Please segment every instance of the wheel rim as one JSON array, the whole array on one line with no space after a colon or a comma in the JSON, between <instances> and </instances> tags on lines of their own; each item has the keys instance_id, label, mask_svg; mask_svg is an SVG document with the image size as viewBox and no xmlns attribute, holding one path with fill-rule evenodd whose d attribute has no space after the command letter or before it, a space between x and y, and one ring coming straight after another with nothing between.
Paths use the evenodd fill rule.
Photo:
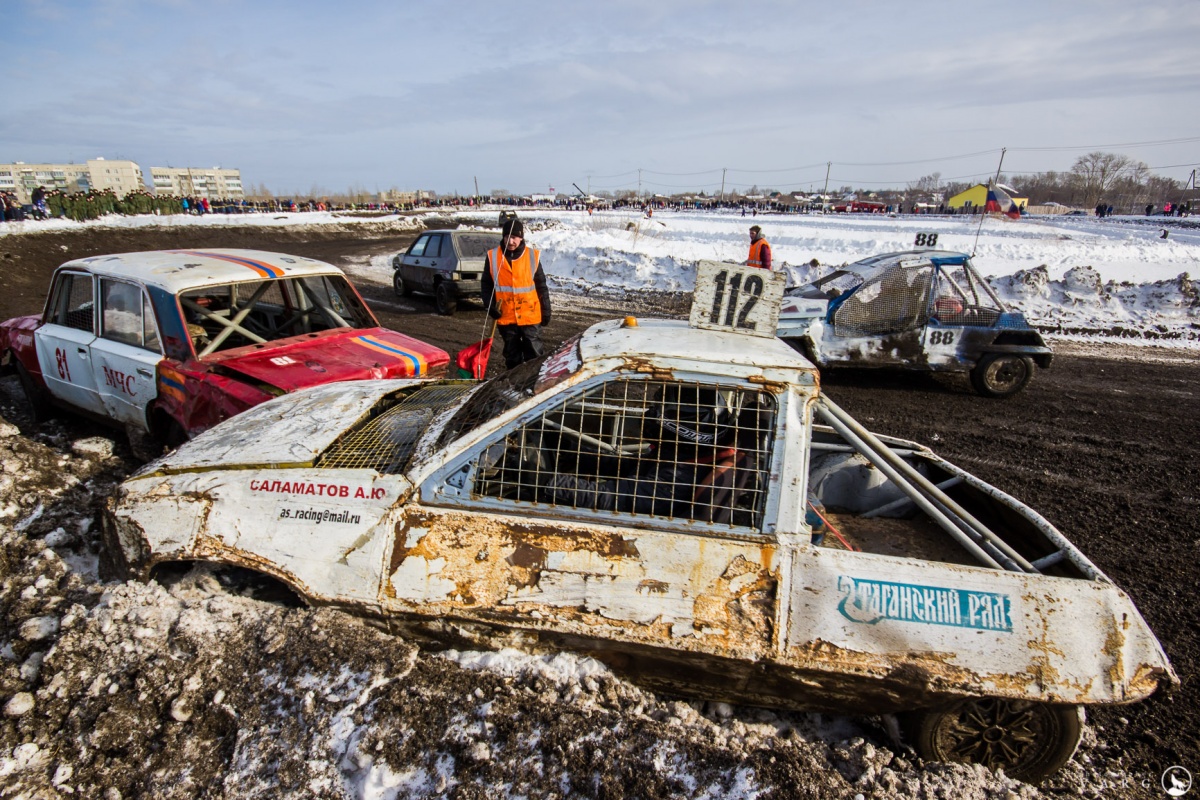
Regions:
<instances>
[{"instance_id":1,"label":"wheel rim","mask_svg":"<svg viewBox=\"0 0 1200 800\"><path fill-rule=\"evenodd\" d=\"M988 365L985 371L985 383L994 391L1001 393L1006 393L1014 390L1022 385L1028 376L1028 368L1026 362L1020 358L1010 356L996 359Z\"/></svg>"},{"instance_id":2,"label":"wheel rim","mask_svg":"<svg viewBox=\"0 0 1200 800\"><path fill-rule=\"evenodd\" d=\"M394 274L393 283L394 292L398 295L403 295L404 287L403 281L397 272Z\"/></svg>"},{"instance_id":3,"label":"wheel rim","mask_svg":"<svg viewBox=\"0 0 1200 800\"><path fill-rule=\"evenodd\" d=\"M1033 703L991 699L964 703L956 712L945 715L935 731L935 746L944 759L968 763L979 763L993 770L1002 768L1011 776L1019 776L1042 760L1055 745L1060 735L1058 720L1049 707Z\"/></svg>"}]
</instances>

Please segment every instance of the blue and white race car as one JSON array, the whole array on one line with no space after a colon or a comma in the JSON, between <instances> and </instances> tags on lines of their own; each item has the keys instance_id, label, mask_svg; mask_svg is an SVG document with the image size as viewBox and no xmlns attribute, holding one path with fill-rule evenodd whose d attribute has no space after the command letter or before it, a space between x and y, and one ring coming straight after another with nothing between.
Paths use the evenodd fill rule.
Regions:
<instances>
[{"instance_id":1,"label":"blue and white race car","mask_svg":"<svg viewBox=\"0 0 1200 800\"><path fill-rule=\"evenodd\" d=\"M973 266L967 254L940 250L916 250L875 256L847 265L809 284L786 290L776 334L804 353L818 366L886 367L947 372L969 372L974 390L987 397L1007 397L1023 389L1037 367L1048 368L1053 354L1038 331L1031 327L1021 313L1008 310Z\"/></svg>"}]
</instances>

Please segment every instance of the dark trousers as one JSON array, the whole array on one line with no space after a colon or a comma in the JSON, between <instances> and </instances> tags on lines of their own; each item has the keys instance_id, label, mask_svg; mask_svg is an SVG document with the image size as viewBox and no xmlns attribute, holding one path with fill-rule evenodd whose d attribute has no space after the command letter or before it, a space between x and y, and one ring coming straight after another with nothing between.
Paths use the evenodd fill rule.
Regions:
<instances>
[{"instance_id":1,"label":"dark trousers","mask_svg":"<svg viewBox=\"0 0 1200 800\"><path fill-rule=\"evenodd\" d=\"M503 342L503 352L506 368L510 369L542 355L544 351L544 347L541 337L541 329L539 325L522 326L518 325L500 325L496 328Z\"/></svg>"}]
</instances>

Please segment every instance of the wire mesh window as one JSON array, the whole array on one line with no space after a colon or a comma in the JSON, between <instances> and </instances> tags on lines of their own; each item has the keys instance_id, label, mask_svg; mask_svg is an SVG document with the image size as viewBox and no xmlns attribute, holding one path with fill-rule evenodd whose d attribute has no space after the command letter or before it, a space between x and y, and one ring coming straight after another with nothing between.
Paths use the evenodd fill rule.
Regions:
<instances>
[{"instance_id":1,"label":"wire mesh window","mask_svg":"<svg viewBox=\"0 0 1200 800\"><path fill-rule=\"evenodd\" d=\"M928 320L929 295L934 269L931 264L909 268L898 264L888 268L866 283L840 305L833 316L836 334L883 334L907 331L924 325Z\"/></svg>"},{"instance_id":2,"label":"wire mesh window","mask_svg":"<svg viewBox=\"0 0 1200 800\"><path fill-rule=\"evenodd\" d=\"M474 491L479 495L580 510L645 515L761 529L777 404L773 395L757 389L669 381L623 380L608 381L559 404L485 449L476 462Z\"/></svg>"}]
</instances>

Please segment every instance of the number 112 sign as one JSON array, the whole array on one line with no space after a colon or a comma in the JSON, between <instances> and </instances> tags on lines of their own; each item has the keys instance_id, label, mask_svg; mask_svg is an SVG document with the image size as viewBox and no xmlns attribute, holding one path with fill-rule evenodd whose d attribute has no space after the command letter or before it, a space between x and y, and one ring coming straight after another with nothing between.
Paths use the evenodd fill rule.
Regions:
<instances>
[{"instance_id":1,"label":"number 112 sign","mask_svg":"<svg viewBox=\"0 0 1200 800\"><path fill-rule=\"evenodd\" d=\"M712 330L721 330L771 338L775 336L786 277L783 273L750 266L710 261L699 261L697 267L696 281L689 321L691 327Z\"/></svg>"}]
</instances>

